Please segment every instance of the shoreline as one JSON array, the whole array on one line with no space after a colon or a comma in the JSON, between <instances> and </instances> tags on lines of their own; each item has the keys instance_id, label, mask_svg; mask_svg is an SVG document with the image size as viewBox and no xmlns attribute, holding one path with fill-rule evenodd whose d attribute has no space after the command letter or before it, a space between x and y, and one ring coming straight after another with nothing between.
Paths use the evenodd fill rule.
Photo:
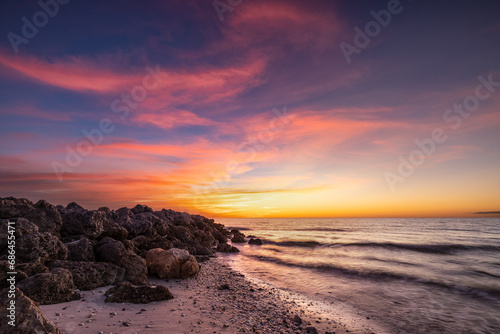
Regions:
<instances>
[{"instance_id":1,"label":"shoreline","mask_svg":"<svg viewBox=\"0 0 500 334\"><path fill-rule=\"evenodd\" d=\"M165 280L149 277L147 282L152 285L165 285L174 296L174 299L146 304L118 303L104 303L104 292L112 286L101 287L93 290L83 291L81 300L57 304L40 306L44 316L62 331L68 333L211 333L315 333L313 327L320 333L372 333L379 332L366 323L352 325L353 319L335 318L328 316L328 311L319 303L299 295L244 276L232 269L225 258L219 257L202 263L200 272L197 276L183 280L175 279ZM293 322L297 315L300 319L301 323Z\"/></svg>"}]
</instances>

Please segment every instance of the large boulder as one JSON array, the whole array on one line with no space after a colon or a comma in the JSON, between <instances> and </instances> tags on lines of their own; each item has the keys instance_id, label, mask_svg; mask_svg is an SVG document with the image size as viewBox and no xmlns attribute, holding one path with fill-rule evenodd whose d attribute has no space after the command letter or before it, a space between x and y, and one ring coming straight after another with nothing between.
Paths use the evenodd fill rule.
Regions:
<instances>
[{"instance_id":1,"label":"large boulder","mask_svg":"<svg viewBox=\"0 0 500 334\"><path fill-rule=\"evenodd\" d=\"M116 265L111 263L101 262L93 263L95 262L67 261L55 261L48 264L49 268L63 268L69 270L73 277L74 285L81 290L91 290L101 286L105 286L117 283L124 279L125 269Z\"/></svg>"},{"instance_id":2,"label":"large boulder","mask_svg":"<svg viewBox=\"0 0 500 334\"><path fill-rule=\"evenodd\" d=\"M61 240L52 234L47 232L39 233L41 232L35 232L23 236L16 240L16 258L18 262L38 262L43 263L50 260L63 260L67 258L68 249L62 242Z\"/></svg>"},{"instance_id":3,"label":"large boulder","mask_svg":"<svg viewBox=\"0 0 500 334\"><path fill-rule=\"evenodd\" d=\"M131 250L127 249L122 242L109 238L103 238L97 245L95 249L96 256L99 261L110 262L126 269L126 273L125 278L135 284L147 284L147 270L146 261Z\"/></svg>"},{"instance_id":4,"label":"large boulder","mask_svg":"<svg viewBox=\"0 0 500 334\"><path fill-rule=\"evenodd\" d=\"M65 243L68 250L68 254L67 259L74 261L95 261L95 257L93 247L94 245L92 241L86 237L82 235L83 236L79 236L69 239L72 240Z\"/></svg>"},{"instance_id":5,"label":"large boulder","mask_svg":"<svg viewBox=\"0 0 500 334\"><path fill-rule=\"evenodd\" d=\"M70 271L60 268L54 268L48 273L42 273L31 276L18 283L17 287L27 296L37 303L44 305L60 303L80 299L81 297L80 293L76 291Z\"/></svg>"},{"instance_id":6,"label":"large boulder","mask_svg":"<svg viewBox=\"0 0 500 334\"><path fill-rule=\"evenodd\" d=\"M147 284L147 272L148 274L146 260L131 251L127 250L118 265L126 269L126 273L125 278L132 283L139 285L143 285Z\"/></svg>"},{"instance_id":7,"label":"large boulder","mask_svg":"<svg viewBox=\"0 0 500 334\"><path fill-rule=\"evenodd\" d=\"M88 211L74 202L69 204L62 213L62 218L63 224L61 228L61 233L63 236L78 235L84 235L91 239L95 239L104 231L104 222L106 219L106 213L101 211Z\"/></svg>"},{"instance_id":8,"label":"large boulder","mask_svg":"<svg viewBox=\"0 0 500 334\"><path fill-rule=\"evenodd\" d=\"M122 258L124 253L125 253L126 249L123 243L117 240L107 237L105 237L98 242L95 248L95 254L98 261L109 262L117 264L120 263L120 259Z\"/></svg>"},{"instance_id":9,"label":"large boulder","mask_svg":"<svg viewBox=\"0 0 500 334\"><path fill-rule=\"evenodd\" d=\"M160 248L152 249L146 254L146 260L149 271L152 274L156 274L161 278L187 278L196 275L200 270L199 265L195 257L191 255L186 250L174 248L168 250L164 250Z\"/></svg>"},{"instance_id":10,"label":"large boulder","mask_svg":"<svg viewBox=\"0 0 500 334\"><path fill-rule=\"evenodd\" d=\"M0 199L0 219L25 218L38 226L40 232L49 232L58 235L62 224L61 216L55 206L43 200L41 200L34 204L30 201L26 199L19 199L11 197Z\"/></svg>"},{"instance_id":11,"label":"large boulder","mask_svg":"<svg viewBox=\"0 0 500 334\"><path fill-rule=\"evenodd\" d=\"M120 282L115 287L111 288L105 292L106 297L105 302L110 302L119 303L128 302L144 304L149 303L154 301L158 301L171 299L174 297L170 292L167 287L163 286L158 286L154 287L148 286L143 286L133 287L130 283L126 282Z\"/></svg>"},{"instance_id":12,"label":"large boulder","mask_svg":"<svg viewBox=\"0 0 500 334\"><path fill-rule=\"evenodd\" d=\"M11 312L8 308L12 299L8 298L9 288L7 288L0 291L0 308L8 312L2 315L2 321L0 321L0 333L7 334L25 334L30 333L59 334L64 334L52 324L45 319L41 311L35 303L18 289L15 289L15 317L10 317ZM9 324L10 320L14 323Z\"/></svg>"}]
</instances>

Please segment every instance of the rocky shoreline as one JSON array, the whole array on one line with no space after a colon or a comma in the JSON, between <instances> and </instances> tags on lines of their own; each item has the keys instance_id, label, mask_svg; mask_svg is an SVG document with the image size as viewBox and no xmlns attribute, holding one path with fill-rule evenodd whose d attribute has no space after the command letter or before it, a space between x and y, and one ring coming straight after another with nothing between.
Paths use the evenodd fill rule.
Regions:
<instances>
[{"instance_id":1,"label":"rocky shoreline","mask_svg":"<svg viewBox=\"0 0 500 334\"><path fill-rule=\"evenodd\" d=\"M4 316L0 323L0 333L179 333L189 332L206 333L317 333L342 332L343 327L332 320L318 319L304 307L298 307L291 297L285 298L277 289L261 286L243 277L216 258L216 252L239 252L229 241L236 244L247 242L245 236L238 230L227 231L224 226L202 216L168 210L154 211L143 204L131 208L87 210L75 203L65 206L55 206L43 200L33 203L27 199L0 198L0 303L5 310L12 299L8 292L15 292L16 314L14 327L7 323L8 318ZM15 252L15 268L11 267L12 263L9 253L13 248ZM10 277L8 273L15 271L15 291ZM251 242L258 245L263 243L254 237ZM11 247L11 239L15 240L15 248Z\"/></svg>"}]
</instances>

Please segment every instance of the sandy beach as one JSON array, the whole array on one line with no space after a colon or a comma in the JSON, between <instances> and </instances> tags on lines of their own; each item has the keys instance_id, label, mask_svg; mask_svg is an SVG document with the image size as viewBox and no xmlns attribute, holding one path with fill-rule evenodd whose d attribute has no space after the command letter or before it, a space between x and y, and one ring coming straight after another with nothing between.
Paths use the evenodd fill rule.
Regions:
<instances>
[{"instance_id":1,"label":"sandy beach","mask_svg":"<svg viewBox=\"0 0 500 334\"><path fill-rule=\"evenodd\" d=\"M40 307L45 317L65 333L317 333L379 333L383 332L365 318L349 316L338 305L328 306L308 300L300 296L245 277L231 269L224 258L214 258L201 264L201 270L198 276L183 280L163 280L150 277L148 283L152 285L166 285L173 295L174 299L146 304L116 303L104 303L104 293L110 286L82 292L82 300L50 305L44 305Z\"/></svg>"}]
</instances>

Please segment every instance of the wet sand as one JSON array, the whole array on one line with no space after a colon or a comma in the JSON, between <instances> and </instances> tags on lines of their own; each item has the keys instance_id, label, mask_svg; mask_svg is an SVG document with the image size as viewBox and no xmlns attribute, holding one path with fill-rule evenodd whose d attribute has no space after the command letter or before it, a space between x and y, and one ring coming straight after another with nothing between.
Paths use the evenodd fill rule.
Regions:
<instances>
[{"instance_id":1,"label":"wet sand","mask_svg":"<svg viewBox=\"0 0 500 334\"><path fill-rule=\"evenodd\" d=\"M381 333L386 332L372 321L353 313L340 304L327 305L246 277L231 269L224 258L217 258L201 264L202 269L196 277L184 280L163 280L150 277L150 284L167 286L175 298L170 300L145 304L119 303L104 303L104 293L110 286L82 292L83 296L82 300L40 307L45 317L65 333L303 333L314 332L313 327L320 333Z\"/></svg>"}]
</instances>

